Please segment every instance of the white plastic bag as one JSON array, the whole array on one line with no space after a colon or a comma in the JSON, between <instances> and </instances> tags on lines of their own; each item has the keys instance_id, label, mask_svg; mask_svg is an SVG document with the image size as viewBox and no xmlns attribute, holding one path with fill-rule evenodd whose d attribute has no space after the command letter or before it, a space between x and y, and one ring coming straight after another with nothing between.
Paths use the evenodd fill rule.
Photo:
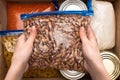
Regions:
<instances>
[{"instance_id":1,"label":"white plastic bag","mask_svg":"<svg viewBox=\"0 0 120 80\"><path fill-rule=\"evenodd\" d=\"M94 17L93 15L91 22L92 20L91 25L94 31L97 38L98 43L100 51L101 50L110 49L114 47L115 45L115 16L113 7L111 3L109 2L99 1L95 1L95 3L93 7L94 11Z\"/></svg>"}]
</instances>

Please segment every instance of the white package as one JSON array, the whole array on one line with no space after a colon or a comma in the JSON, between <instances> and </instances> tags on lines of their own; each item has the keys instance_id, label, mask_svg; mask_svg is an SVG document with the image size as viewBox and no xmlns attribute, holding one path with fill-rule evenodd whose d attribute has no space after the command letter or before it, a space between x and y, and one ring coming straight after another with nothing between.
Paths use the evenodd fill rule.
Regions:
<instances>
[{"instance_id":1,"label":"white package","mask_svg":"<svg viewBox=\"0 0 120 80\"><path fill-rule=\"evenodd\" d=\"M95 33L98 43L99 49L101 50L110 49L114 47L115 45L115 16L113 6L110 2L99 1L95 1L95 3L93 7L94 11L94 16L92 18L91 22L91 26L93 30Z\"/></svg>"}]
</instances>

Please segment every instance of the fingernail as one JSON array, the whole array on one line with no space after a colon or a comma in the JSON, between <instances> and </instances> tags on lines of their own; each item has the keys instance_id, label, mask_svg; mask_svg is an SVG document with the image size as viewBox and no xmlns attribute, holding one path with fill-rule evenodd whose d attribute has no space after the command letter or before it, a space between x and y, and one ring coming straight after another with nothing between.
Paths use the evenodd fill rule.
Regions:
<instances>
[{"instance_id":1,"label":"fingernail","mask_svg":"<svg viewBox=\"0 0 120 80\"><path fill-rule=\"evenodd\" d=\"M31 32L35 30L35 26L32 26L31 31Z\"/></svg>"},{"instance_id":2,"label":"fingernail","mask_svg":"<svg viewBox=\"0 0 120 80\"><path fill-rule=\"evenodd\" d=\"M79 28L83 31L86 29L83 27Z\"/></svg>"},{"instance_id":3,"label":"fingernail","mask_svg":"<svg viewBox=\"0 0 120 80\"><path fill-rule=\"evenodd\" d=\"M33 26L32 25L32 29L35 29L37 27Z\"/></svg>"}]
</instances>

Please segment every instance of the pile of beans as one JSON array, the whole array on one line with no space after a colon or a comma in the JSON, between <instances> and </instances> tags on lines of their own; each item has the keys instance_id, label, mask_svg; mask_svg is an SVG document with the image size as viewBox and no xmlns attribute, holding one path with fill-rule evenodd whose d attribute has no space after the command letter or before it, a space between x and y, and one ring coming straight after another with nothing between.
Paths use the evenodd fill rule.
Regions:
<instances>
[{"instance_id":1,"label":"pile of beans","mask_svg":"<svg viewBox=\"0 0 120 80\"><path fill-rule=\"evenodd\" d=\"M90 22L90 18L86 16L77 15L73 14L75 15L52 15L38 16L30 18L24 20L24 27L26 38L27 39L30 33L30 31L31 27L35 26L37 30L37 34L36 38L34 42L34 46L32 55L29 62L30 66L30 67L35 68L40 68L45 69L43 68L50 67L55 68L61 70L71 70L84 71L83 61L82 52L81 40L79 36L79 31L80 27L85 27L86 30L88 26L89 28Z\"/></svg>"}]
</instances>

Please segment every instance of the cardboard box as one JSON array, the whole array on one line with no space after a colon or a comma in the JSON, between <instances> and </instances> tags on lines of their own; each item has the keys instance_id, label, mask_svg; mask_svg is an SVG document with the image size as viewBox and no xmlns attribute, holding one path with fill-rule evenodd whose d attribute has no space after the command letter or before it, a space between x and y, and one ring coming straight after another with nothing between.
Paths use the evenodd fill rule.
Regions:
<instances>
[{"instance_id":1,"label":"cardboard box","mask_svg":"<svg viewBox=\"0 0 120 80\"><path fill-rule=\"evenodd\" d=\"M6 5L8 4L5 4L9 1L16 2L24 2L24 3L28 2L26 3L30 2L28 3L35 2L50 2L53 0L0 0L0 30L6 30L7 26L7 9ZM116 55L120 58L120 36L119 38L120 32L120 0L112 0L113 2L112 3L114 6L116 17L116 45L113 49ZM4 80L4 78L6 74L7 71L5 61L4 60L4 56L3 55L1 43L0 44L0 80ZM31 78L23 79L24 80L67 80L61 76L62 77L54 78L46 78L38 79L34 78L30 79ZM89 76L90 75L86 75L85 77L80 80L91 80ZM120 80L120 75L119 78L116 80ZM65 1L63 0L58 0L61 1ZM0 39L1 41L1 37Z\"/></svg>"}]
</instances>

